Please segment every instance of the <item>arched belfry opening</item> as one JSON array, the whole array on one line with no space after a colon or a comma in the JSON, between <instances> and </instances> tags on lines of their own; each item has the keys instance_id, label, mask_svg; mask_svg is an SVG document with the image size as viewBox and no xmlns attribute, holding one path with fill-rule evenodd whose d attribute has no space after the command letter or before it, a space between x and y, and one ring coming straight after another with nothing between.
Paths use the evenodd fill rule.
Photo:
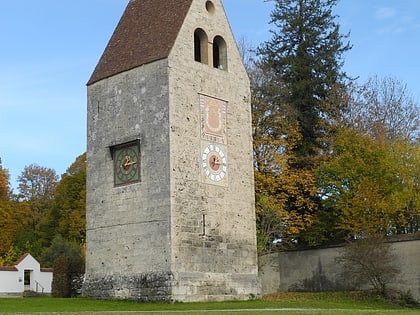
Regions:
<instances>
[{"instance_id":1,"label":"arched belfry opening","mask_svg":"<svg viewBox=\"0 0 420 315\"><path fill-rule=\"evenodd\" d=\"M228 68L227 55L227 46L225 40L220 36L216 36L213 41L213 67L216 68L223 70L227 70Z\"/></svg>"},{"instance_id":2,"label":"arched belfry opening","mask_svg":"<svg viewBox=\"0 0 420 315\"><path fill-rule=\"evenodd\" d=\"M195 30L194 35L194 55L195 61L200 62L206 64L208 64L208 37L206 33L203 29L199 28Z\"/></svg>"}]
</instances>

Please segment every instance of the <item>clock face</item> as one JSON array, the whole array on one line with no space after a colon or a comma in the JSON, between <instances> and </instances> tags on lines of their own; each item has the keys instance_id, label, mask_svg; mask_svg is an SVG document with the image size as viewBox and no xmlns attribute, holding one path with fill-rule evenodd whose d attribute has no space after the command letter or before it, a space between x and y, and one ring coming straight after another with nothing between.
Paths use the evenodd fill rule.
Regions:
<instances>
[{"instance_id":1,"label":"clock face","mask_svg":"<svg viewBox=\"0 0 420 315\"><path fill-rule=\"evenodd\" d=\"M114 182L115 186L128 184L140 181L140 164L138 144L133 144L120 147L114 149Z\"/></svg>"},{"instance_id":2,"label":"clock face","mask_svg":"<svg viewBox=\"0 0 420 315\"><path fill-rule=\"evenodd\" d=\"M220 145L214 144L208 144L203 148L202 153L201 164L202 162L203 177L204 181L210 183L226 186L227 184L227 172L228 168L227 163L227 156Z\"/></svg>"}]
</instances>

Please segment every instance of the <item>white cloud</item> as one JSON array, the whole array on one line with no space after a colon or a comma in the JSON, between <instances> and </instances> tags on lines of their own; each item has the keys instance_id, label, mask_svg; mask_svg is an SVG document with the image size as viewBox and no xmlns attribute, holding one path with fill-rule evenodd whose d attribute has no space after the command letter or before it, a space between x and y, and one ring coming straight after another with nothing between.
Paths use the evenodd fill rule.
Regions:
<instances>
[{"instance_id":1,"label":"white cloud","mask_svg":"<svg viewBox=\"0 0 420 315\"><path fill-rule=\"evenodd\" d=\"M378 21L377 34L384 35L396 35L411 32L415 32L419 29L420 23L418 20L418 18L413 16L412 13L405 10L398 10L394 8L388 7L383 7L376 10L374 14L375 17Z\"/></svg>"},{"instance_id":2,"label":"white cloud","mask_svg":"<svg viewBox=\"0 0 420 315\"><path fill-rule=\"evenodd\" d=\"M378 19L386 19L395 17L395 16L397 13L395 9L394 8L386 7L382 7L384 8L379 8L375 13L375 17Z\"/></svg>"}]
</instances>

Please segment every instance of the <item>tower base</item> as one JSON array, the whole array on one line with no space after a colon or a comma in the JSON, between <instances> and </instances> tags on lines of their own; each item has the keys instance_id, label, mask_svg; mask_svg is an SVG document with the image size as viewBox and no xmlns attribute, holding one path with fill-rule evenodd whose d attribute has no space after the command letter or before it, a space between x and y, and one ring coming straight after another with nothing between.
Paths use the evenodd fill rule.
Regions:
<instances>
[{"instance_id":1,"label":"tower base","mask_svg":"<svg viewBox=\"0 0 420 315\"><path fill-rule=\"evenodd\" d=\"M195 302L214 301L245 300L254 299L260 295L260 287L258 277L252 274L226 274L204 273L191 273L186 272L177 274L167 273L155 273L145 274L95 277L87 276L84 283L82 293L84 297L100 299L113 299L132 300L142 302Z\"/></svg>"}]
</instances>

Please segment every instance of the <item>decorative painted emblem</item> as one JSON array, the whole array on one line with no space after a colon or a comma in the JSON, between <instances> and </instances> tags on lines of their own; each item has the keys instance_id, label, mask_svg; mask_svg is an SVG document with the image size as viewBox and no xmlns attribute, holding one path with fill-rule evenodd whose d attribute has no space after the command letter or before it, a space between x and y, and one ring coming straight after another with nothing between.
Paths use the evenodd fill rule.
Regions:
<instances>
[{"instance_id":1,"label":"decorative painted emblem","mask_svg":"<svg viewBox=\"0 0 420 315\"><path fill-rule=\"evenodd\" d=\"M219 99L203 95L200 95L201 124L201 139L222 144L227 144L226 126L226 118L227 102Z\"/></svg>"}]
</instances>

